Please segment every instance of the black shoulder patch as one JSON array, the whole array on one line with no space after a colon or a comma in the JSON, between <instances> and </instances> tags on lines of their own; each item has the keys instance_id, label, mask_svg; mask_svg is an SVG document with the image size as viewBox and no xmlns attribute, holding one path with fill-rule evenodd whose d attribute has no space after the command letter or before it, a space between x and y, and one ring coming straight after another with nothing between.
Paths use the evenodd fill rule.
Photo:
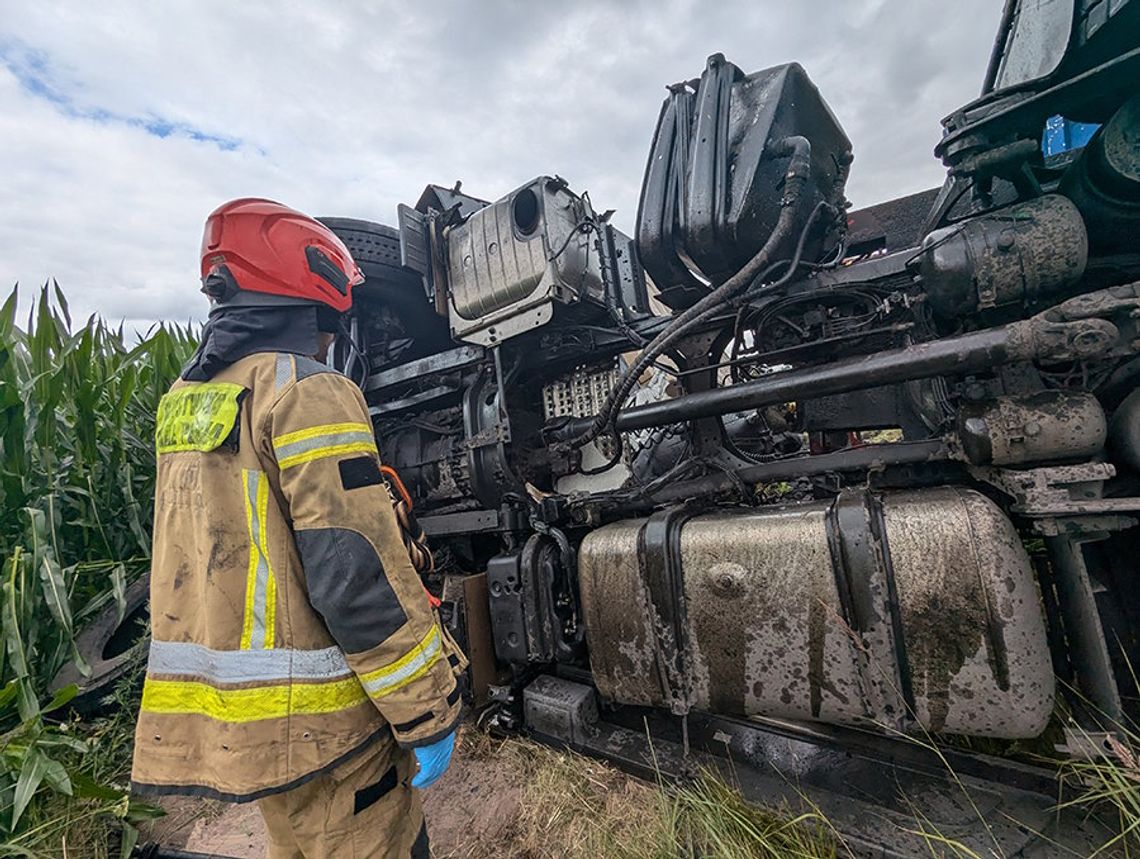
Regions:
<instances>
[{"instance_id":1,"label":"black shoulder patch","mask_svg":"<svg viewBox=\"0 0 1140 859\"><path fill-rule=\"evenodd\" d=\"M350 490L382 484L383 478L378 461L375 457L367 455L340 460L338 464L342 485L345 490Z\"/></svg>"}]
</instances>

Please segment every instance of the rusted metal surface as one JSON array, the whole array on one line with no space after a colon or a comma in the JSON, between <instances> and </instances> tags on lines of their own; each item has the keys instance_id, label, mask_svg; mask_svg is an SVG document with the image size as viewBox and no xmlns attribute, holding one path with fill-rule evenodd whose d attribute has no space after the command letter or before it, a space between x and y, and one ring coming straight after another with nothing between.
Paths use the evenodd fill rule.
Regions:
<instances>
[{"instance_id":1,"label":"rusted metal surface","mask_svg":"<svg viewBox=\"0 0 1140 859\"><path fill-rule=\"evenodd\" d=\"M680 691L662 666L664 622L644 583L644 519L621 522L593 531L581 544L579 569L594 679L602 695L619 703L668 706L679 690L695 710L738 715L757 715L855 725L922 728L960 734L1014 738L1039 735L1052 709L1054 686L1040 601L1029 561L1012 526L993 503L969 489L943 488L887 495L882 502L860 498L840 504L814 503L759 512L702 514L682 525L677 541L684 600L684 677Z\"/></svg>"},{"instance_id":2,"label":"rusted metal surface","mask_svg":"<svg viewBox=\"0 0 1140 859\"><path fill-rule=\"evenodd\" d=\"M881 250L891 253L915 247L921 241L923 221L938 197L940 188L933 188L850 212L848 216L848 254L852 256Z\"/></svg>"},{"instance_id":3,"label":"rusted metal surface","mask_svg":"<svg viewBox=\"0 0 1140 859\"><path fill-rule=\"evenodd\" d=\"M476 707L484 706L489 699L488 690L491 685L501 682L496 668L490 618L487 579L486 573L463 577L463 603L465 620L467 655L470 663L471 681L471 691Z\"/></svg>"}]
</instances>

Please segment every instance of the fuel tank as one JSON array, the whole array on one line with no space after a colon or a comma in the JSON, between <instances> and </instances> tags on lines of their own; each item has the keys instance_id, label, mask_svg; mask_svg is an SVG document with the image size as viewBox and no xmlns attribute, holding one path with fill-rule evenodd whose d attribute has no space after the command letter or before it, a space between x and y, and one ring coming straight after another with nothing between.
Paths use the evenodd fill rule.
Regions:
<instances>
[{"instance_id":1,"label":"fuel tank","mask_svg":"<svg viewBox=\"0 0 1140 859\"><path fill-rule=\"evenodd\" d=\"M603 697L619 703L747 716L764 716L907 731L1012 738L1035 737L1043 731L1053 709L1055 687L1040 596L1029 559L1011 522L994 503L978 492L955 486L880 495L849 490L835 500L752 511L722 511L700 514L674 509L601 527L585 537L579 552L580 585L594 681Z\"/></svg>"}]
</instances>

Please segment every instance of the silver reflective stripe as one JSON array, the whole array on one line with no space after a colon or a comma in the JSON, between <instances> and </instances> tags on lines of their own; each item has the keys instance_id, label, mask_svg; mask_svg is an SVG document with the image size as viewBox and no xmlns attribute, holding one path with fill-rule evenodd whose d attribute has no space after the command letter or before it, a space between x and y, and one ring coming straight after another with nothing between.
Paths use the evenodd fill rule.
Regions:
<instances>
[{"instance_id":1,"label":"silver reflective stripe","mask_svg":"<svg viewBox=\"0 0 1140 859\"><path fill-rule=\"evenodd\" d=\"M441 650L441 643L439 630L435 629L426 644L416 655L400 666L389 671L383 669L379 676L374 676L363 684L367 692L374 697L379 697L400 686L403 681L428 667L439 657ZM372 672L373 676L378 672Z\"/></svg>"},{"instance_id":2,"label":"silver reflective stripe","mask_svg":"<svg viewBox=\"0 0 1140 859\"><path fill-rule=\"evenodd\" d=\"M275 369L275 389L279 390L285 386L293 377L293 367L292 356L286 353L277 353Z\"/></svg>"},{"instance_id":3,"label":"silver reflective stripe","mask_svg":"<svg viewBox=\"0 0 1140 859\"><path fill-rule=\"evenodd\" d=\"M279 462L304 453L319 449L359 443L374 445L376 440L371 432L364 430L358 431L349 431L324 434L281 445L274 445L274 450Z\"/></svg>"},{"instance_id":4,"label":"silver reflective stripe","mask_svg":"<svg viewBox=\"0 0 1140 859\"><path fill-rule=\"evenodd\" d=\"M194 643L153 641L149 651L148 673L154 675L176 675L198 678L215 685L260 682L299 680L333 680L348 676L352 673L341 650L335 646L319 650L304 651L280 649L260 650L213 650Z\"/></svg>"},{"instance_id":5,"label":"silver reflective stripe","mask_svg":"<svg viewBox=\"0 0 1140 859\"><path fill-rule=\"evenodd\" d=\"M247 610L252 612L252 628L248 646L254 649L272 647L273 641L267 641L266 631L267 621L267 593L269 574L269 566L265 547L261 542L262 515L264 511L260 510L260 482L265 479L260 471L247 471L247 495L251 551L256 552L256 573L252 600L247 601Z\"/></svg>"}]
</instances>

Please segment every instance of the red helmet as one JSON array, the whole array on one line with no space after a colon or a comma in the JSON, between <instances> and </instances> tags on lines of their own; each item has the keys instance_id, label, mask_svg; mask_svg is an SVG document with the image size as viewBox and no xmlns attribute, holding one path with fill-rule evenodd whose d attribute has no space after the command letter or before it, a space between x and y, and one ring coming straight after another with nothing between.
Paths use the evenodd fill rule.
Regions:
<instances>
[{"instance_id":1,"label":"red helmet","mask_svg":"<svg viewBox=\"0 0 1140 859\"><path fill-rule=\"evenodd\" d=\"M204 292L218 302L231 302L240 291L276 297L287 301L318 302L342 313L352 307L351 288L363 282L364 277L346 247L332 231L314 219L276 202L255 198L242 198L223 204L207 217L201 248L201 273Z\"/></svg>"}]
</instances>

